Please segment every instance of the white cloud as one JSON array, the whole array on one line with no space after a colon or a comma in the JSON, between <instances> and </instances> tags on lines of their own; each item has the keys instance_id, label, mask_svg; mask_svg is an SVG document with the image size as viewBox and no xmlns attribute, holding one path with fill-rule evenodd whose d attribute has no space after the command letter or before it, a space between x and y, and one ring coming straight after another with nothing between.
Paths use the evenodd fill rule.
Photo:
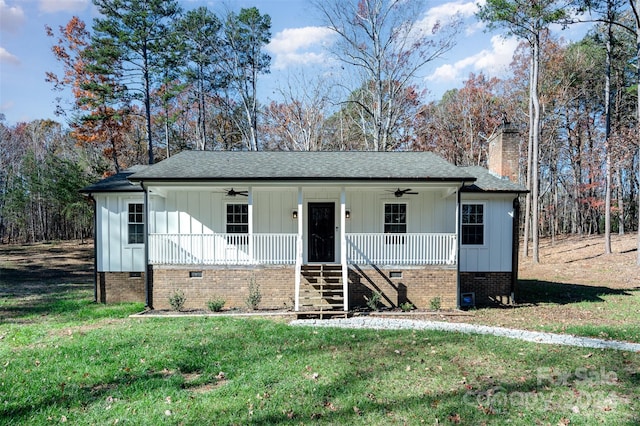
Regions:
<instances>
[{"instance_id":1,"label":"white cloud","mask_svg":"<svg viewBox=\"0 0 640 426\"><path fill-rule=\"evenodd\" d=\"M40 0L39 7L41 11L46 13L67 12L71 13L84 11L90 4L90 0Z\"/></svg>"},{"instance_id":2,"label":"white cloud","mask_svg":"<svg viewBox=\"0 0 640 426\"><path fill-rule=\"evenodd\" d=\"M485 23L478 20L478 21L472 23L466 27L465 31L465 35L468 36L472 35L478 32L482 31L486 28L486 24Z\"/></svg>"},{"instance_id":3,"label":"white cloud","mask_svg":"<svg viewBox=\"0 0 640 426\"><path fill-rule=\"evenodd\" d=\"M9 64L18 65L20 64L20 61L18 57L12 54L4 48L0 46L0 63L5 63Z\"/></svg>"},{"instance_id":4,"label":"white cloud","mask_svg":"<svg viewBox=\"0 0 640 426\"><path fill-rule=\"evenodd\" d=\"M291 28L278 32L265 49L273 56L273 69L284 69L293 65L303 65L323 63L328 61L326 54L320 51L320 48L332 43L333 32L329 29L325 27L314 27L310 26L301 28Z\"/></svg>"},{"instance_id":5,"label":"white cloud","mask_svg":"<svg viewBox=\"0 0 640 426\"><path fill-rule=\"evenodd\" d=\"M506 38L502 36L496 35L491 38L491 49L485 49L475 54L462 59L452 64L446 64L439 67L429 76L426 79L433 82L448 83L463 80L469 72L482 72L488 76L498 76L506 72L513 58L513 54L519 43L517 39L513 37Z\"/></svg>"},{"instance_id":6,"label":"white cloud","mask_svg":"<svg viewBox=\"0 0 640 426\"><path fill-rule=\"evenodd\" d=\"M3 32L5 31L13 33L17 33L22 26L25 20L25 16L24 12L20 6L8 6L4 0L0 0L0 28Z\"/></svg>"},{"instance_id":7,"label":"white cloud","mask_svg":"<svg viewBox=\"0 0 640 426\"><path fill-rule=\"evenodd\" d=\"M442 25L452 22L458 19L465 19L473 17L478 10L478 6L484 4L487 0L481 0L477 2L471 1L465 1L459 0L457 1L449 2L429 9L422 20L418 24L418 26L430 32L433 27L439 23ZM468 28L475 28L472 26Z\"/></svg>"},{"instance_id":8,"label":"white cloud","mask_svg":"<svg viewBox=\"0 0 640 426\"><path fill-rule=\"evenodd\" d=\"M10 110L14 107L14 103L13 101L9 101L0 104L0 112L5 112Z\"/></svg>"}]
</instances>

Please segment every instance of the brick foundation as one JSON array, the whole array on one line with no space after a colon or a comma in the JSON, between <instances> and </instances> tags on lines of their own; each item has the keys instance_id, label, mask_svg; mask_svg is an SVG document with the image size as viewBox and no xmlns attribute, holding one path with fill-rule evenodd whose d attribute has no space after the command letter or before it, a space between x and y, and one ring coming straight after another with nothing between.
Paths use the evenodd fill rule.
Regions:
<instances>
[{"instance_id":1,"label":"brick foundation","mask_svg":"<svg viewBox=\"0 0 640 426\"><path fill-rule=\"evenodd\" d=\"M155 266L153 270L153 309L170 309L169 298L175 291L181 290L185 293L186 299L184 309L207 309L208 300L223 299L225 303L224 308L246 308L250 282L254 279L259 288L262 298L259 309L293 309L294 303L294 280L295 270L294 266L252 267L200 267L196 266L184 267L172 267ZM189 275L202 275L196 277Z\"/></svg>"},{"instance_id":2,"label":"brick foundation","mask_svg":"<svg viewBox=\"0 0 640 426\"><path fill-rule=\"evenodd\" d=\"M501 306L511 304L511 280L512 276L511 272L460 272L460 279L461 293L474 292L476 306Z\"/></svg>"},{"instance_id":3,"label":"brick foundation","mask_svg":"<svg viewBox=\"0 0 640 426\"><path fill-rule=\"evenodd\" d=\"M352 265L349 270L350 289L349 294L351 308L366 306L366 298L370 297L374 291L382 292L383 296L381 302L388 307L397 307L406 302L412 303L417 309L429 309L433 300L439 297L441 309L456 309L457 295L456 268L439 267L403 269L399 268L383 269L372 266L358 266Z\"/></svg>"},{"instance_id":4,"label":"brick foundation","mask_svg":"<svg viewBox=\"0 0 640 426\"><path fill-rule=\"evenodd\" d=\"M154 267L152 272L153 280L153 308L158 309L170 309L169 298L175 291L182 290L186 296L185 309L207 309L207 301L219 298L225 300L225 308L245 308L249 290L249 284L252 279L259 285L262 298L260 309L293 309L295 293L295 268L291 266L260 267L205 267ZM365 296L370 297L373 291L381 291L383 295L382 303L389 307L396 307L408 301L418 308L429 308L431 301L439 296L442 309L452 309L456 307L456 269L449 268L380 269L368 266L364 267L352 266L349 270L349 297L351 309L367 305ZM303 278L301 282L301 292L309 285ZM395 274L401 273L401 277L391 277L391 272ZM190 277L190 273L195 273L199 277Z\"/></svg>"},{"instance_id":5,"label":"brick foundation","mask_svg":"<svg viewBox=\"0 0 640 426\"><path fill-rule=\"evenodd\" d=\"M144 273L139 273L140 276L132 277L130 272L98 272L97 283L97 301L101 303L139 302L145 302L145 282Z\"/></svg>"},{"instance_id":6,"label":"brick foundation","mask_svg":"<svg viewBox=\"0 0 640 426\"><path fill-rule=\"evenodd\" d=\"M295 293L295 268L291 266L221 267L199 267L155 266L149 268L149 276L152 283L151 303L154 309L170 309L169 298L175 291L182 290L186 296L185 309L207 309L208 301L220 298L225 300L225 308L245 308L251 280L259 285L262 300L259 307L263 309L293 309ZM349 269L349 299L350 309L366 306L366 300L375 290L384 294L381 301L385 306L395 308L406 302L412 303L418 309L429 309L434 298L440 298L441 309L455 309L457 305L456 282L456 269L451 267L379 268L372 266L351 265ZM461 273L461 292L475 292L476 304L480 306L510 303L510 287L511 273ZM133 279L128 272L99 272L98 277L98 301L104 303L131 302L145 302L144 273ZM309 284L302 280L301 291Z\"/></svg>"}]
</instances>

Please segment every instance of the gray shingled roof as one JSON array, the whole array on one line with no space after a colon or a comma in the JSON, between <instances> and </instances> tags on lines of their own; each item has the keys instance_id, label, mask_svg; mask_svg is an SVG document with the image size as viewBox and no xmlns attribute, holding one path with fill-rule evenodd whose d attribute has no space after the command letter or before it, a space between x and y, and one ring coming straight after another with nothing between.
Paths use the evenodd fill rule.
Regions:
<instances>
[{"instance_id":1,"label":"gray shingled roof","mask_svg":"<svg viewBox=\"0 0 640 426\"><path fill-rule=\"evenodd\" d=\"M528 192L523 186L491 174L487 169L478 166L466 167L457 167L435 154L428 152L243 152L218 151L184 151L152 166L135 166L82 189L82 193L113 192L138 192L143 190L137 183L141 181L177 182L204 181L309 180L334 180L357 181L373 180L461 181L467 183L463 190L467 192L496 192L517 193Z\"/></svg>"},{"instance_id":2,"label":"gray shingled roof","mask_svg":"<svg viewBox=\"0 0 640 426\"><path fill-rule=\"evenodd\" d=\"M485 168L478 166L472 166L468 167L460 167L465 171L476 178L476 181L471 184L464 187L462 191L469 192L494 192L517 193L523 193L528 192L526 188L519 184L512 182L508 179L498 177Z\"/></svg>"},{"instance_id":3,"label":"gray shingled roof","mask_svg":"<svg viewBox=\"0 0 640 426\"><path fill-rule=\"evenodd\" d=\"M474 178L461 169L446 161L437 155L429 152L290 152L184 151L129 177L134 181L183 181L204 180L219 181L242 180L397 180L450 181L470 181Z\"/></svg>"},{"instance_id":4,"label":"gray shingled roof","mask_svg":"<svg viewBox=\"0 0 640 426\"><path fill-rule=\"evenodd\" d=\"M142 188L128 180L128 177L135 173L140 172L148 168L150 166L137 165L101 180L80 190L80 192L90 194L90 193L109 192L141 192Z\"/></svg>"}]
</instances>

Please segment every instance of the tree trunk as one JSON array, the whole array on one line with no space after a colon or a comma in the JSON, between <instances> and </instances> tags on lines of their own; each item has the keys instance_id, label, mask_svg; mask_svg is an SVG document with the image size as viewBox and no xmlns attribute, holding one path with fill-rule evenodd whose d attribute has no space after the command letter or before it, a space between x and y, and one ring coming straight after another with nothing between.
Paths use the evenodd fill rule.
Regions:
<instances>
[{"instance_id":1,"label":"tree trunk","mask_svg":"<svg viewBox=\"0 0 640 426\"><path fill-rule=\"evenodd\" d=\"M624 194L621 176L622 171L619 166L616 171L616 177L617 197L618 219L618 231L619 235L624 235L625 231L624 205Z\"/></svg>"},{"instance_id":2,"label":"tree trunk","mask_svg":"<svg viewBox=\"0 0 640 426\"><path fill-rule=\"evenodd\" d=\"M640 58L640 0L629 0L632 10L636 27L636 58ZM637 115L636 132L638 132L637 139L638 143L636 155L640 159L640 64L637 64L636 70L637 96ZM640 267L640 190L638 190L636 195L637 205L636 211L637 217L637 231L638 235L637 242L637 257L636 264Z\"/></svg>"},{"instance_id":3,"label":"tree trunk","mask_svg":"<svg viewBox=\"0 0 640 426\"><path fill-rule=\"evenodd\" d=\"M152 136L151 109L150 99L151 85L149 70L148 50L146 44L143 47L143 59L144 89L144 100L146 124L146 128L148 147L148 164L151 165L154 163Z\"/></svg>"},{"instance_id":4,"label":"tree trunk","mask_svg":"<svg viewBox=\"0 0 640 426\"><path fill-rule=\"evenodd\" d=\"M529 257L529 246L531 222L532 181L533 135L533 103L530 96L529 103L529 129L527 159L527 174L526 187L528 191L526 195L525 204L525 213L523 251L524 257ZM534 73L533 56L533 50L530 61L530 79L529 83L530 91L534 82L533 71Z\"/></svg>"},{"instance_id":5,"label":"tree trunk","mask_svg":"<svg viewBox=\"0 0 640 426\"><path fill-rule=\"evenodd\" d=\"M533 52L533 80L530 89L530 95L532 99L533 109L533 126L532 130L533 134L532 143L532 191L531 195L532 201L532 223L533 263L539 263L539 172L538 174L539 160L540 116L540 107L538 93L538 84L540 57L540 36L538 32L534 37Z\"/></svg>"},{"instance_id":6,"label":"tree trunk","mask_svg":"<svg viewBox=\"0 0 640 426\"><path fill-rule=\"evenodd\" d=\"M605 154L606 158L605 171L606 175L605 186L605 254L612 254L611 243L611 197L612 175L610 136L611 132L611 75L612 43L613 34L612 30L613 10L612 0L607 0L607 29L606 52L605 81Z\"/></svg>"}]
</instances>

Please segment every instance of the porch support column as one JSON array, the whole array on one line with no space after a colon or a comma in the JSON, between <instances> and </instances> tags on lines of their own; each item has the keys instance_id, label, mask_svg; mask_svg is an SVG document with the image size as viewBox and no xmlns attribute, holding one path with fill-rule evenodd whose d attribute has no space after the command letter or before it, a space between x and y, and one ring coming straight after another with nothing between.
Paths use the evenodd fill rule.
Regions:
<instances>
[{"instance_id":1,"label":"porch support column","mask_svg":"<svg viewBox=\"0 0 640 426\"><path fill-rule=\"evenodd\" d=\"M143 180L139 183L143 190L144 195L143 199L144 217L143 221L144 253L144 267L145 303L146 307L153 310L153 303L150 274L149 273L150 269L149 264L149 213L149 201L148 188L145 188Z\"/></svg>"},{"instance_id":2,"label":"porch support column","mask_svg":"<svg viewBox=\"0 0 640 426\"><path fill-rule=\"evenodd\" d=\"M349 310L349 301L348 292L349 288L348 283L348 269L347 264L346 241L346 192L345 187L342 186L340 196L340 252L342 275L343 292L344 302L344 310L345 312Z\"/></svg>"},{"instance_id":3,"label":"porch support column","mask_svg":"<svg viewBox=\"0 0 640 426\"><path fill-rule=\"evenodd\" d=\"M456 256L455 260L456 264L456 308L459 309L461 308L461 291L460 268L461 236L461 191L465 184L464 180L459 188L458 188L456 196Z\"/></svg>"},{"instance_id":4,"label":"porch support column","mask_svg":"<svg viewBox=\"0 0 640 426\"><path fill-rule=\"evenodd\" d=\"M303 196L302 187L298 187L297 206L297 228L296 251L295 276L295 285L294 310L299 312L299 302L301 278L301 269L303 257Z\"/></svg>"},{"instance_id":5,"label":"porch support column","mask_svg":"<svg viewBox=\"0 0 640 426\"><path fill-rule=\"evenodd\" d=\"M248 253L250 262L255 263L254 256L254 248L253 225L253 191L251 185L248 189Z\"/></svg>"}]
</instances>

